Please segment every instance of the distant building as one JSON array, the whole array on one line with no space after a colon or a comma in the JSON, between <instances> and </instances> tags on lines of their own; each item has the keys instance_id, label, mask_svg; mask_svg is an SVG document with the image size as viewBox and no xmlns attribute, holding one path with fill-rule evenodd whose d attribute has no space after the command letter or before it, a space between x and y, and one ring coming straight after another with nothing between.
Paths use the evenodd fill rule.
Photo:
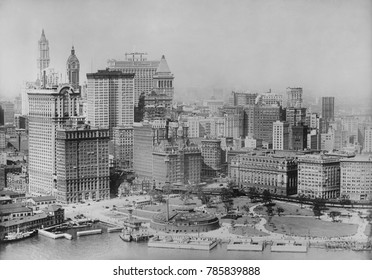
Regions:
<instances>
[{"instance_id":1,"label":"distant building","mask_svg":"<svg viewBox=\"0 0 372 280\"><path fill-rule=\"evenodd\" d=\"M49 51L49 41L47 40L43 28L40 40L38 42L39 57L37 61L38 71L38 80L41 81L43 76L43 70L49 67L50 62Z\"/></svg>"},{"instance_id":2,"label":"distant building","mask_svg":"<svg viewBox=\"0 0 372 280\"><path fill-rule=\"evenodd\" d=\"M114 153L115 163L115 169L120 170L126 171L133 170L133 126L122 126L120 127L114 127L113 130Z\"/></svg>"},{"instance_id":3,"label":"distant building","mask_svg":"<svg viewBox=\"0 0 372 280\"><path fill-rule=\"evenodd\" d=\"M341 159L340 163L341 171L341 197L345 197L351 200L356 201L370 201L372 198L372 156L368 155L369 156L358 156L354 158L345 158Z\"/></svg>"},{"instance_id":4,"label":"distant building","mask_svg":"<svg viewBox=\"0 0 372 280\"><path fill-rule=\"evenodd\" d=\"M326 120L328 122L334 121L334 106L335 98L333 97L322 97L322 118Z\"/></svg>"},{"instance_id":5,"label":"distant building","mask_svg":"<svg viewBox=\"0 0 372 280\"><path fill-rule=\"evenodd\" d=\"M289 148L289 124L286 122L277 121L273 123L273 150L288 150Z\"/></svg>"},{"instance_id":6,"label":"distant building","mask_svg":"<svg viewBox=\"0 0 372 280\"><path fill-rule=\"evenodd\" d=\"M149 92L155 88L158 93L165 93L173 98L174 91L173 76L170 71L164 56L162 57L160 61L150 61L145 58L146 53L127 53L124 61L118 61L112 59L108 61L108 69L111 71L120 71L127 74L134 74L134 98L133 103L136 107L141 93L145 93Z\"/></svg>"},{"instance_id":7,"label":"distant building","mask_svg":"<svg viewBox=\"0 0 372 280\"><path fill-rule=\"evenodd\" d=\"M10 124L14 124L14 117L15 113L14 108L14 103L7 101L0 101L0 125Z\"/></svg>"},{"instance_id":8,"label":"distant building","mask_svg":"<svg viewBox=\"0 0 372 280\"><path fill-rule=\"evenodd\" d=\"M79 76L80 64L78 59L76 55L75 56L75 51L74 46L72 46L71 53L67 61L67 71L68 83L71 85L76 89L79 87Z\"/></svg>"},{"instance_id":9,"label":"distant building","mask_svg":"<svg viewBox=\"0 0 372 280\"><path fill-rule=\"evenodd\" d=\"M254 105L245 107L244 112L245 112L244 119L244 130L245 134L244 135L267 142L272 146L273 140L273 123L281 119L281 107L276 105Z\"/></svg>"},{"instance_id":10,"label":"distant building","mask_svg":"<svg viewBox=\"0 0 372 280\"><path fill-rule=\"evenodd\" d=\"M218 176L218 175L221 171L222 166L221 157L222 150L221 147L221 140L217 139L203 139L201 145L201 153L203 161L202 168L202 177L207 178L212 178Z\"/></svg>"},{"instance_id":11,"label":"distant building","mask_svg":"<svg viewBox=\"0 0 372 280\"><path fill-rule=\"evenodd\" d=\"M295 150L303 150L307 148L307 139L308 127L304 125L298 125L296 126L292 126L290 130L290 135L289 148Z\"/></svg>"},{"instance_id":12,"label":"distant building","mask_svg":"<svg viewBox=\"0 0 372 280\"><path fill-rule=\"evenodd\" d=\"M258 96L258 94L256 93L237 92L235 92L233 91L231 94L229 104L231 106L237 106L254 105Z\"/></svg>"},{"instance_id":13,"label":"distant building","mask_svg":"<svg viewBox=\"0 0 372 280\"><path fill-rule=\"evenodd\" d=\"M93 127L102 127L109 128L110 133L110 137L112 140L112 131L113 127L129 125L129 126L133 125L134 119L133 92L134 94L134 74L125 74L119 71L100 70L96 73L88 73L87 76L88 81L87 92L87 119Z\"/></svg>"},{"instance_id":14,"label":"distant building","mask_svg":"<svg viewBox=\"0 0 372 280\"><path fill-rule=\"evenodd\" d=\"M338 198L340 194L340 161L339 157L330 157L322 155L307 155L298 157L298 193L313 198Z\"/></svg>"},{"instance_id":15,"label":"distant building","mask_svg":"<svg viewBox=\"0 0 372 280\"><path fill-rule=\"evenodd\" d=\"M368 153L372 153L372 127L365 129L364 135L365 133L364 143L363 152Z\"/></svg>"},{"instance_id":16,"label":"distant building","mask_svg":"<svg viewBox=\"0 0 372 280\"><path fill-rule=\"evenodd\" d=\"M287 91L287 108L301 108L302 106L303 98L302 100L303 89L301 88L292 88L288 87L286 91Z\"/></svg>"},{"instance_id":17,"label":"distant building","mask_svg":"<svg viewBox=\"0 0 372 280\"><path fill-rule=\"evenodd\" d=\"M256 188L259 192L263 192L264 190L268 190L273 194L286 196L296 194L297 192L297 163L293 157L289 157L273 155L268 155L252 152L251 153L239 154L232 158L229 177L238 185L248 190L250 188Z\"/></svg>"}]
</instances>

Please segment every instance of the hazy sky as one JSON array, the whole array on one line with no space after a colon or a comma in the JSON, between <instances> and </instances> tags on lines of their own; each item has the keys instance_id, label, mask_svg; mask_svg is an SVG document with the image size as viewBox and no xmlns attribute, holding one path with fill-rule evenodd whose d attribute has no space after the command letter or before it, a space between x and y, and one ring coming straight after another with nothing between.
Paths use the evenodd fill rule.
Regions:
<instances>
[{"instance_id":1,"label":"hazy sky","mask_svg":"<svg viewBox=\"0 0 372 280\"><path fill-rule=\"evenodd\" d=\"M164 54L175 77L176 91L182 92L185 87L217 87L265 91L270 88L278 92L284 92L287 86L298 86L315 95L332 95L338 97L346 94L368 99L372 94L371 86L372 68L372 0L229 0L197 0L193 1L161 0L150 1L140 0L71 1L31 0L0 0L0 95L13 96L18 93L23 80L35 80L37 73L37 44L43 27L50 46L51 66L65 74L66 62L73 44L80 62L82 80L86 80L86 73L106 68L106 60L111 58L122 60L125 52L140 51L149 53L148 59L159 59Z\"/></svg>"}]
</instances>

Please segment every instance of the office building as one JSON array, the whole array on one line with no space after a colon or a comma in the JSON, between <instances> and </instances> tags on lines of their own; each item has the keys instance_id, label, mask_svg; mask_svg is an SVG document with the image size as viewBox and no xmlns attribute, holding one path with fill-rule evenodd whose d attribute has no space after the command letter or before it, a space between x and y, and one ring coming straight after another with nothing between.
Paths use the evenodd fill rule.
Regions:
<instances>
[{"instance_id":1,"label":"office building","mask_svg":"<svg viewBox=\"0 0 372 280\"><path fill-rule=\"evenodd\" d=\"M335 98L333 97L322 97L322 118L328 122L334 121L334 104Z\"/></svg>"},{"instance_id":2,"label":"office building","mask_svg":"<svg viewBox=\"0 0 372 280\"><path fill-rule=\"evenodd\" d=\"M289 124L291 126L296 126L300 124L305 124L308 122L306 118L306 108L296 108L290 107L292 108L285 108L285 119Z\"/></svg>"},{"instance_id":3,"label":"office building","mask_svg":"<svg viewBox=\"0 0 372 280\"><path fill-rule=\"evenodd\" d=\"M333 198L338 198L340 194L340 161L339 157L327 156L319 154L321 155L307 155L298 157L298 193L306 196L310 198L322 198L326 199Z\"/></svg>"},{"instance_id":4,"label":"office building","mask_svg":"<svg viewBox=\"0 0 372 280\"><path fill-rule=\"evenodd\" d=\"M302 104L303 100L302 98L303 90L302 88L292 88L288 87L286 90L287 94L287 108L302 108Z\"/></svg>"},{"instance_id":5,"label":"office building","mask_svg":"<svg viewBox=\"0 0 372 280\"><path fill-rule=\"evenodd\" d=\"M56 172L57 190L54 195L59 203L77 203L82 201L91 200L109 199L110 195L110 186L109 188L110 179L108 149L109 133L108 129L92 128L86 125L72 125L56 129L56 157L57 161L56 166Z\"/></svg>"},{"instance_id":6,"label":"office building","mask_svg":"<svg viewBox=\"0 0 372 280\"><path fill-rule=\"evenodd\" d=\"M230 96L229 101L229 105L232 106L239 106L254 105L258 96L258 94L256 93L236 92L233 91Z\"/></svg>"},{"instance_id":7,"label":"office building","mask_svg":"<svg viewBox=\"0 0 372 280\"><path fill-rule=\"evenodd\" d=\"M114 154L115 168L116 170L129 171L133 170L133 126L122 126L120 127L114 127L113 130Z\"/></svg>"},{"instance_id":8,"label":"office building","mask_svg":"<svg viewBox=\"0 0 372 280\"><path fill-rule=\"evenodd\" d=\"M14 117L15 113L14 108L14 103L7 101L0 101L0 125L10 124L14 124Z\"/></svg>"},{"instance_id":9,"label":"office building","mask_svg":"<svg viewBox=\"0 0 372 280\"><path fill-rule=\"evenodd\" d=\"M349 199L355 201L370 201L372 198L372 159L371 155L364 155L362 156L357 156L354 158L344 158L340 160L341 176L341 197Z\"/></svg>"},{"instance_id":10,"label":"office building","mask_svg":"<svg viewBox=\"0 0 372 280\"><path fill-rule=\"evenodd\" d=\"M289 148L289 124L286 122L277 121L273 123L273 150L288 150Z\"/></svg>"},{"instance_id":11,"label":"office building","mask_svg":"<svg viewBox=\"0 0 372 280\"><path fill-rule=\"evenodd\" d=\"M295 126L291 126L290 129L290 133L289 148L292 150L296 150L300 151L306 149L307 147L307 141L308 127L304 125L297 125Z\"/></svg>"},{"instance_id":12,"label":"office building","mask_svg":"<svg viewBox=\"0 0 372 280\"><path fill-rule=\"evenodd\" d=\"M156 92L165 93L173 98L174 88L173 80L174 78L170 71L164 56L162 57L160 61L150 61L146 59L146 53L126 53L124 61L119 61L112 59L108 61L108 69L111 71L120 71L127 74L134 74L134 96L133 103L136 107L141 93L147 93L156 88Z\"/></svg>"},{"instance_id":13,"label":"office building","mask_svg":"<svg viewBox=\"0 0 372 280\"><path fill-rule=\"evenodd\" d=\"M221 171L222 165L222 157L221 140L219 139L203 139L201 142L201 153L203 162L202 167L202 177L205 178L212 178L218 176Z\"/></svg>"},{"instance_id":14,"label":"office building","mask_svg":"<svg viewBox=\"0 0 372 280\"><path fill-rule=\"evenodd\" d=\"M87 76L88 81L87 90L87 119L92 127L104 127L109 128L110 133L110 137L112 140L112 131L113 127L122 126L129 126L133 125L134 119L133 94L134 90L134 74L125 74L119 71L100 70L96 73L88 73Z\"/></svg>"},{"instance_id":15,"label":"office building","mask_svg":"<svg viewBox=\"0 0 372 280\"><path fill-rule=\"evenodd\" d=\"M55 140L57 128L63 127L70 117L78 117L78 107L79 91L75 91L75 89L68 85L62 85L55 89L33 89L28 91L29 101L29 178L30 192L35 195L55 195L56 187L56 153Z\"/></svg>"},{"instance_id":16,"label":"office building","mask_svg":"<svg viewBox=\"0 0 372 280\"><path fill-rule=\"evenodd\" d=\"M368 153L372 153L372 127L368 128L366 128L364 132L364 143L363 152Z\"/></svg>"}]
</instances>

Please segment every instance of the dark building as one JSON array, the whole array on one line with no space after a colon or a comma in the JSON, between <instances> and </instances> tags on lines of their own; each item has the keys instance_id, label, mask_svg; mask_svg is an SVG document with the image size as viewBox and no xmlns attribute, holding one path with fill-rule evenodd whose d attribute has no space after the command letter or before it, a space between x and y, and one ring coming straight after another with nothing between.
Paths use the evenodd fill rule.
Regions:
<instances>
[{"instance_id":1,"label":"dark building","mask_svg":"<svg viewBox=\"0 0 372 280\"><path fill-rule=\"evenodd\" d=\"M308 127L303 125L298 125L296 126L292 126L291 129L291 134L290 149L297 150L303 150L307 148L307 137Z\"/></svg>"},{"instance_id":2,"label":"dark building","mask_svg":"<svg viewBox=\"0 0 372 280\"><path fill-rule=\"evenodd\" d=\"M334 106L335 98L333 97L322 97L322 118L326 120L328 122L334 121Z\"/></svg>"}]
</instances>

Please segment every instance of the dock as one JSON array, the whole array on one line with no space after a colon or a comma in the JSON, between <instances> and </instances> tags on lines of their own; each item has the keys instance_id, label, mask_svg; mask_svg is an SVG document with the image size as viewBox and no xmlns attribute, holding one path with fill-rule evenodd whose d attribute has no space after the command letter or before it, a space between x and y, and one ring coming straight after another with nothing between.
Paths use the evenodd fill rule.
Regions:
<instances>
[{"instance_id":1,"label":"dock","mask_svg":"<svg viewBox=\"0 0 372 280\"><path fill-rule=\"evenodd\" d=\"M38 232L41 235L49 238L56 239L65 238L69 240L72 240L72 235L67 233L56 234L51 232L49 232L45 230L39 229Z\"/></svg>"},{"instance_id":2,"label":"dock","mask_svg":"<svg viewBox=\"0 0 372 280\"><path fill-rule=\"evenodd\" d=\"M150 239L148 243L148 247L158 248L177 249L201 250L209 251L215 247L218 245L217 239L211 238L193 238L185 237L181 239L173 239L168 237L163 239L161 239L158 237L154 237Z\"/></svg>"},{"instance_id":3,"label":"dock","mask_svg":"<svg viewBox=\"0 0 372 280\"><path fill-rule=\"evenodd\" d=\"M77 237L90 235L101 234L102 234L102 229L97 229L93 230L83 231L77 232Z\"/></svg>"},{"instance_id":4,"label":"dock","mask_svg":"<svg viewBox=\"0 0 372 280\"><path fill-rule=\"evenodd\" d=\"M272 242L274 243L271 245L271 252L283 252L302 253L306 253L308 249L308 244L305 242L285 241L280 241L276 242Z\"/></svg>"},{"instance_id":5,"label":"dock","mask_svg":"<svg viewBox=\"0 0 372 280\"><path fill-rule=\"evenodd\" d=\"M246 240L234 240L236 241L231 241L227 246L227 250L230 251L257 251L262 252L264 249L264 244L266 244L262 241Z\"/></svg>"},{"instance_id":6,"label":"dock","mask_svg":"<svg viewBox=\"0 0 372 280\"><path fill-rule=\"evenodd\" d=\"M107 231L109 233L117 232L121 232L122 231L124 227L115 227L111 228L108 228Z\"/></svg>"}]
</instances>

